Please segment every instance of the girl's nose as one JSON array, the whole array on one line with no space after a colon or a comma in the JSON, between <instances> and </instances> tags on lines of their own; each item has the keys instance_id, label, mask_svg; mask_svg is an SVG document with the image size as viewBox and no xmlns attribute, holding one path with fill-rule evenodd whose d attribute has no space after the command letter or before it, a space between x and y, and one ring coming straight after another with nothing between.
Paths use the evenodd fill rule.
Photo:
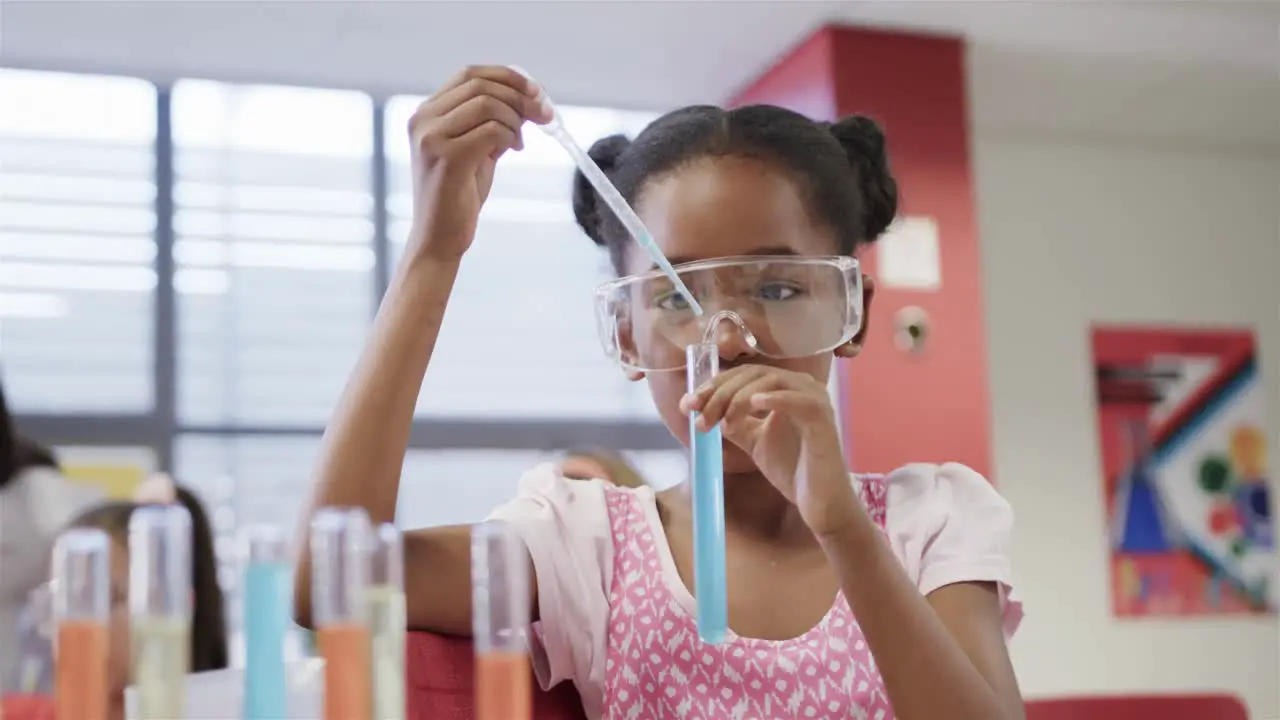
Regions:
<instances>
[{"instance_id":1,"label":"girl's nose","mask_svg":"<svg viewBox=\"0 0 1280 720\"><path fill-rule=\"evenodd\" d=\"M723 310L713 315L709 322L707 335L711 336L718 348L719 355L722 360L730 362L738 362L754 356L758 353L758 342L739 314L733 311Z\"/></svg>"}]
</instances>

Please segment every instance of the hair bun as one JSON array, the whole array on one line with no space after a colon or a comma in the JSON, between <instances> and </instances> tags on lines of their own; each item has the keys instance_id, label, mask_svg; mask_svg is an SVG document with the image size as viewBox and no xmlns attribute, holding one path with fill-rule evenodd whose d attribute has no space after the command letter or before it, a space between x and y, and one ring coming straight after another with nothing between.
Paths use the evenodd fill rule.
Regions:
<instances>
[{"instance_id":1,"label":"hair bun","mask_svg":"<svg viewBox=\"0 0 1280 720\"><path fill-rule=\"evenodd\" d=\"M577 223L597 246L606 246L605 236L602 232L601 199L599 195L582 172L578 169L574 175L572 198L573 209ZM619 159L631 145L631 141L624 135L618 134L597 140L588 150L588 154L606 175L610 175L617 166Z\"/></svg>"},{"instance_id":2,"label":"hair bun","mask_svg":"<svg viewBox=\"0 0 1280 720\"><path fill-rule=\"evenodd\" d=\"M872 241L884 232L897 215L898 195L897 183L890 170L886 147L885 135L879 125L872 119L861 115L851 115L827 127L844 149L847 159L857 172L865 203L867 240Z\"/></svg>"}]
</instances>

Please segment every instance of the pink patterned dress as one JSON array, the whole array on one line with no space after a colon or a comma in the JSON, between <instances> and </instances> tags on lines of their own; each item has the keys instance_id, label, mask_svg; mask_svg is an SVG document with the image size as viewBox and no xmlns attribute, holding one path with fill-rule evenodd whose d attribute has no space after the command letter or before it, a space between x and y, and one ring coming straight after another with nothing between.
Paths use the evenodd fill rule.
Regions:
<instances>
[{"instance_id":1,"label":"pink patterned dress","mask_svg":"<svg viewBox=\"0 0 1280 720\"><path fill-rule=\"evenodd\" d=\"M891 720L894 716L882 679L859 626L842 593L819 624L796 639L777 641L739 637L732 633L722 645L706 645L699 640L690 606L667 581L670 552L655 542L654 533L659 532L634 493L611 489L605 493L614 548L612 583L609 594L608 647L605 669L605 717L609 720L778 720L796 718ZM861 476L862 499L875 523L884 529L886 486L883 476Z\"/></svg>"}]
</instances>

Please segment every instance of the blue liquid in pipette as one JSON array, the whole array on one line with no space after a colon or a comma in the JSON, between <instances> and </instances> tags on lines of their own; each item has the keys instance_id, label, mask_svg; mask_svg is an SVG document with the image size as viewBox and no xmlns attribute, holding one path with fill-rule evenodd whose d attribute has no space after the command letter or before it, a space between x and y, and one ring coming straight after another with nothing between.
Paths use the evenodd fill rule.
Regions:
<instances>
[{"instance_id":1,"label":"blue liquid in pipette","mask_svg":"<svg viewBox=\"0 0 1280 720\"><path fill-rule=\"evenodd\" d=\"M243 719L248 720L279 720L287 717L287 685L284 652L288 622L290 569L287 563L264 563L250 563L245 572L244 596L246 657Z\"/></svg>"},{"instance_id":2,"label":"blue liquid in pipette","mask_svg":"<svg viewBox=\"0 0 1280 720\"><path fill-rule=\"evenodd\" d=\"M727 638L727 608L722 436L719 424L708 431L699 431L696 426L697 413L690 415L691 434L692 500L694 545L695 589L698 633L703 642L717 645Z\"/></svg>"}]
</instances>

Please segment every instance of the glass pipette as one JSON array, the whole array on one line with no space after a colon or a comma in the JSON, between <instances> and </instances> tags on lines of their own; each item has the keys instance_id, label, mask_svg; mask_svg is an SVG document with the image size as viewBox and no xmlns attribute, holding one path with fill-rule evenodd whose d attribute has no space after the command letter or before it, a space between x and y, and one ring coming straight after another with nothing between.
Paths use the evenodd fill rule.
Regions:
<instances>
[{"instance_id":1,"label":"glass pipette","mask_svg":"<svg viewBox=\"0 0 1280 720\"><path fill-rule=\"evenodd\" d=\"M706 430L697 429L698 412L691 412L689 417L690 429L690 473L692 489L695 588L698 634L704 643L717 644L725 641L727 632L727 606L722 434L719 424ZM690 394L713 378L719 371L719 346L713 339L704 339L703 343L687 346L687 386ZM716 322L708 328L708 338L713 338Z\"/></svg>"},{"instance_id":2,"label":"glass pipette","mask_svg":"<svg viewBox=\"0 0 1280 720\"><path fill-rule=\"evenodd\" d=\"M191 519L182 505L142 506L132 512L129 525L129 602L131 619L133 676L138 698L137 720L179 720L186 716L185 684L189 666L192 605Z\"/></svg>"},{"instance_id":3,"label":"glass pipette","mask_svg":"<svg viewBox=\"0 0 1280 720\"><path fill-rule=\"evenodd\" d=\"M551 116L551 120L546 124L537 125L543 132L560 144L605 203L614 213L627 231L649 255L656 266L671 279L676 289L684 298L695 315L702 316L703 310L690 291L680 278L640 218L598 165L574 139L565 126L561 115L540 84L538 100ZM512 69L528 78L533 79L523 70L513 65Z\"/></svg>"},{"instance_id":4,"label":"glass pipette","mask_svg":"<svg viewBox=\"0 0 1280 720\"><path fill-rule=\"evenodd\" d=\"M368 619L367 595L370 577L370 520L363 509L326 507L319 510L311 521L311 548L313 587L312 609L317 630L319 650L325 664L324 675L323 720L370 720L372 709L370 654L371 646Z\"/></svg>"},{"instance_id":5,"label":"glass pipette","mask_svg":"<svg viewBox=\"0 0 1280 720\"><path fill-rule=\"evenodd\" d=\"M110 606L110 578L109 573L110 541L106 533L97 529L72 529L62 534L55 543L53 563L54 617L56 629L55 663L55 700L58 720L106 720L108 705L108 629Z\"/></svg>"}]
</instances>

